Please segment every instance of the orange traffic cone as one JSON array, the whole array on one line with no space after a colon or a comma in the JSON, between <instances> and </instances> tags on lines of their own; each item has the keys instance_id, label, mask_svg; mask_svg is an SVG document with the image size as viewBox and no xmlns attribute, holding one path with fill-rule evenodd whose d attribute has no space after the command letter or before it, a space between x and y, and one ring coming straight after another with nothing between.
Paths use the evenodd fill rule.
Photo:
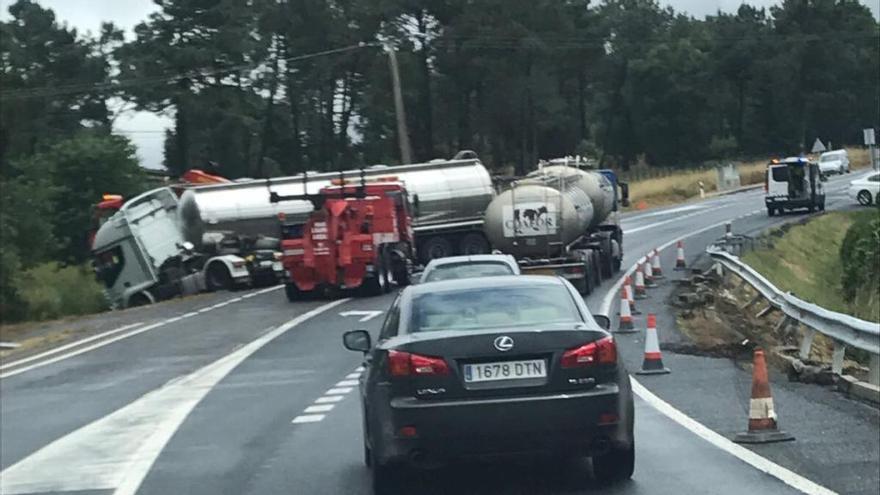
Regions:
<instances>
[{"instance_id":1,"label":"orange traffic cone","mask_svg":"<svg viewBox=\"0 0 880 495\"><path fill-rule=\"evenodd\" d=\"M654 314L649 313L647 319L647 328L646 332L644 357L642 367L636 374L645 375L670 373L670 370L663 365L656 325L656 318Z\"/></svg>"},{"instance_id":2,"label":"orange traffic cone","mask_svg":"<svg viewBox=\"0 0 880 495\"><path fill-rule=\"evenodd\" d=\"M635 299L643 299L647 298L645 283L644 278L642 265L639 264L635 273L635 286L634 295Z\"/></svg>"},{"instance_id":3,"label":"orange traffic cone","mask_svg":"<svg viewBox=\"0 0 880 495\"><path fill-rule=\"evenodd\" d=\"M683 241L679 240L677 243L677 252L675 265L674 270L682 270L686 269L686 265L685 261L684 252Z\"/></svg>"},{"instance_id":4,"label":"orange traffic cone","mask_svg":"<svg viewBox=\"0 0 880 495\"><path fill-rule=\"evenodd\" d=\"M734 441L740 443L767 443L794 440L793 436L778 429L777 418L774 408L769 382L765 358L763 350L759 348L754 351L754 359L752 388L749 411L748 431L735 436Z\"/></svg>"},{"instance_id":5,"label":"orange traffic cone","mask_svg":"<svg viewBox=\"0 0 880 495\"><path fill-rule=\"evenodd\" d=\"M636 308L635 302L634 293L632 285L632 280L630 276L626 276L624 283L624 289L626 292L626 296L629 303L630 309L633 315L637 315L642 313Z\"/></svg>"},{"instance_id":6,"label":"orange traffic cone","mask_svg":"<svg viewBox=\"0 0 880 495\"><path fill-rule=\"evenodd\" d=\"M633 319L630 308L625 287L621 292L620 310L619 323L617 333L632 333L637 332L634 326Z\"/></svg>"},{"instance_id":7,"label":"orange traffic cone","mask_svg":"<svg viewBox=\"0 0 880 495\"><path fill-rule=\"evenodd\" d=\"M660 278L664 278L661 265L659 251L655 248L652 255L651 260L653 276L658 279Z\"/></svg>"},{"instance_id":8,"label":"orange traffic cone","mask_svg":"<svg viewBox=\"0 0 880 495\"><path fill-rule=\"evenodd\" d=\"M646 256L646 261L643 265L644 276L645 286L648 288L654 288L658 287L654 279L653 270L650 259L650 254Z\"/></svg>"}]
</instances>

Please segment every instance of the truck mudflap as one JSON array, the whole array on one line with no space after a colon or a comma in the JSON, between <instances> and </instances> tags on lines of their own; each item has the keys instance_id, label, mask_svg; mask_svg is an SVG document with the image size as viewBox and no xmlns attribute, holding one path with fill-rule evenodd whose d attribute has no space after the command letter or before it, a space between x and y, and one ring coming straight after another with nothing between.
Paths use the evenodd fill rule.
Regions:
<instances>
[{"instance_id":1,"label":"truck mudflap","mask_svg":"<svg viewBox=\"0 0 880 495\"><path fill-rule=\"evenodd\" d=\"M583 279L586 275L585 267L583 262L572 262L570 263L558 263L542 265L521 265L520 268L523 274L528 275L542 275L559 276L571 280L576 280Z\"/></svg>"}]
</instances>

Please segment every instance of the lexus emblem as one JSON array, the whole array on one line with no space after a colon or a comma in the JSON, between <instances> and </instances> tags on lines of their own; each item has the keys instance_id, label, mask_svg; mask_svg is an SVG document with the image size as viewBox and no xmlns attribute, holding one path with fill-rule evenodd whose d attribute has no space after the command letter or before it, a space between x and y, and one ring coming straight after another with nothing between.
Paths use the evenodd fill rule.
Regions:
<instances>
[{"instance_id":1,"label":"lexus emblem","mask_svg":"<svg viewBox=\"0 0 880 495\"><path fill-rule=\"evenodd\" d=\"M498 350L504 352L511 350L514 346L514 341L511 337L507 336L499 336L494 341L494 347Z\"/></svg>"}]
</instances>

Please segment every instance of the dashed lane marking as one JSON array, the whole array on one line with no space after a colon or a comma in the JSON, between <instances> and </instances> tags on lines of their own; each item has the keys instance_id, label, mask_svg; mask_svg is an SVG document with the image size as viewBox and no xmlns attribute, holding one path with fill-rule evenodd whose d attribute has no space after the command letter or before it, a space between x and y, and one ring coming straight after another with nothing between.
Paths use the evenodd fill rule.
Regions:
<instances>
[{"instance_id":1,"label":"dashed lane marking","mask_svg":"<svg viewBox=\"0 0 880 495\"><path fill-rule=\"evenodd\" d=\"M324 419L325 415L323 414L313 414L309 415L304 415L298 416L291 421L295 424L306 423L310 423L319 422Z\"/></svg>"},{"instance_id":2,"label":"dashed lane marking","mask_svg":"<svg viewBox=\"0 0 880 495\"><path fill-rule=\"evenodd\" d=\"M359 385L359 381L355 379L351 379L353 380L347 380L341 381L336 384L336 387L351 387Z\"/></svg>"},{"instance_id":3,"label":"dashed lane marking","mask_svg":"<svg viewBox=\"0 0 880 495\"><path fill-rule=\"evenodd\" d=\"M359 372L354 372L356 373L352 373L346 376L346 379L355 379L359 378L361 373Z\"/></svg>"},{"instance_id":4,"label":"dashed lane marking","mask_svg":"<svg viewBox=\"0 0 880 495\"><path fill-rule=\"evenodd\" d=\"M307 414L314 413L319 413L331 411L335 406L335 404L324 404L320 405L315 405L307 407L303 412Z\"/></svg>"},{"instance_id":5,"label":"dashed lane marking","mask_svg":"<svg viewBox=\"0 0 880 495\"><path fill-rule=\"evenodd\" d=\"M345 396L353 390L353 387L344 385L358 385L358 380L347 380L338 382L335 387L326 391L323 396L315 400L313 405L306 407L302 414L293 418L292 424L321 422L326 415L314 413L325 413L331 411L337 403L343 400ZM352 373L348 374L346 378L355 378L359 377L364 367L360 367Z\"/></svg>"},{"instance_id":6,"label":"dashed lane marking","mask_svg":"<svg viewBox=\"0 0 880 495\"><path fill-rule=\"evenodd\" d=\"M80 492L107 490L116 495L131 495L135 494L160 453L191 412L216 385L240 364L267 344L300 324L349 300L345 298L325 304L301 315L271 330L236 350L186 376L180 377L115 411L52 442L4 470L0 474L0 493L7 495L50 492Z\"/></svg>"},{"instance_id":7,"label":"dashed lane marking","mask_svg":"<svg viewBox=\"0 0 880 495\"><path fill-rule=\"evenodd\" d=\"M317 398L315 401L316 404L329 403L333 403L338 402L344 399L346 397L343 395L333 395L331 396L325 396Z\"/></svg>"},{"instance_id":8,"label":"dashed lane marking","mask_svg":"<svg viewBox=\"0 0 880 495\"><path fill-rule=\"evenodd\" d=\"M332 388L328 390L327 390L326 394L329 395L338 395L342 394L343 395L349 393L354 388L350 387L339 387L335 388Z\"/></svg>"}]
</instances>

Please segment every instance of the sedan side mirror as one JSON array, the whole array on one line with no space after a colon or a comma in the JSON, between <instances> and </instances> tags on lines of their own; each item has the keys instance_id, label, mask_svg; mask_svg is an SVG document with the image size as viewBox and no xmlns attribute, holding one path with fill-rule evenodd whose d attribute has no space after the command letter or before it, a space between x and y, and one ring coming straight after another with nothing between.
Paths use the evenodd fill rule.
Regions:
<instances>
[{"instance_id":1,"label":"sedan side mirror","mask_svg":"<svg viewBox=\"0 0 880 495\"><path fill-rule=\"evenodd\" d=\"M365 353L369 351L372 347L370 334L365 330L354 330L343 333L343 344L348 350L364 352Z\"/></svg>"},{"instance_id":2,"label":"sedan side mirror","mask_svg":"<svg viewBox=\"0 0 880 495\"><path fill-rule=\"evenodd\" d=\"M605 330L611 330L611 322L609 317L605 315L592 315L595 321Z\"/></svg>"}]
</instances>

